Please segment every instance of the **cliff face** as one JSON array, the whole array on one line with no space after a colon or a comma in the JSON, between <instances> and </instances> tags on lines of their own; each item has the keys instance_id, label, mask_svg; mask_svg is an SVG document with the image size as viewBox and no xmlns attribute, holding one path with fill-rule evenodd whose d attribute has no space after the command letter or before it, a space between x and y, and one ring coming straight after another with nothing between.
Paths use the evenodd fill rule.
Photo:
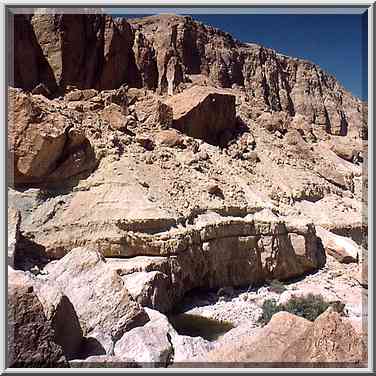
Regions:
<instances>
[{"instance_id":1,"label":"cliff face","mask_svg":"<svg viewBox=\"0 0 376 376\"><path fill-rule=\"evenodd\" d=\"M311 62L285 56L259 45L241 43L233 39L229 34L194 21L191 17L164 15L128 20L102 15L43 15L33 15L31 23L25 18L19 18L15 28L15 63L24 59L25 54L31 55L35 63L43 60L42 73L33 71L16 73L14 85L30 90L39 82L48 81L50 87L55 86L44 77L53 71L55 84L63 90L72 85L81 88L113 89L125 84L131 87L143 87L171 95L182 90L185 84L191 82L207 83L224 88L239 87L245 93L245 100L251 109L251 116L254 120L264 111L283 111L292 116L298 114L306 117L307 121L320 127L330 134L344 136L350 134L366 138L366 116L361 117L367 110L366 105L343 88L336 79ZM25 40L23 31L27 27L32 40ZM44 57L39 53L42 49Z\"/></svg>"}]
</instances>

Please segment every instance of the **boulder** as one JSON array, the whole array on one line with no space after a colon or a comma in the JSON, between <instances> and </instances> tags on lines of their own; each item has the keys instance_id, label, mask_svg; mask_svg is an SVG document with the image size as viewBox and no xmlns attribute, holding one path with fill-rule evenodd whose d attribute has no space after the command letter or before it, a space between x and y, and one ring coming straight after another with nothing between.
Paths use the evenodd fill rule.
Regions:
<instances>
[{"instance_id":1,"label":"boulder","mask_svg":"<svg viewBox=\"0 0 376 376\"><path fill-rule=\"evenodd\" d=\"M334 365L341 367L364 367L366 354L364 344L360 336L346 319L330 308L312 322L286 312L281 312L274 314L271 320L265 327L253 329L251 335L221 344L220 341L215 349L210 352L204 360L210 363L225 364L227 366L262 367L266 364L270 367L285 367L300 364L304 366L319 367Z\"/></svg>"},{"instance_id":2,"label":"boulder","mask_svg":"<svg viewBox=\"0 0 376 376\"><path fill-rule=\"evenodd\" d=\"M286 312L279 312L274 315L268 325L262 328L255 328L246 336L232 340L227 339L222 343L218 342L215 349L209 352L206 357L201 360L203 361L229 365L235 365L249 367L257 367L262 363L266 363L270 366L277 362L283 361L282 354L287 346L295 341L306 332L307 329L311 327L312 323L305 319Z\"/></svg>"},{"instance_id":3,"label":"boulder","mask_svg":"<svg viewBox=\"0 0 376 376\"><path fill-rule=\"evenodd\" d=\"M323 228L324 227L316 226L317 235L320 237L326 252L342 263L358 262L361 256L361 250L359 246L352 240L348 238L335 234Z\"/></svg>"},{"instance_id":4,"label":"boulder","mask_svg":"<svg viewBox=\"0 0 376 376\"><path fill-rule=\"evenodd\" d=\"M170 363L173 353L173 348L169 338L171 338L170 332L174 331L166 317L153 310L145 309L150 317L150 321L141 327L135 328L124 334L122 338L116 342L114 350L115 355L120 358L125 357L130 357L140 364L147 367L165 367Z\"/></svg>"},{"instance_id":5,"label":"boulder","mask_svg":"<svg viewBox=\"0 0 376 376\"><path fill-rule=\"evenodd\" d=\"M168 129L171 125L173 115L172 114L172 108L168 105L164 103L159 99L155 96L148 96L141 101L137 101L135 105L135 113L140 123L149 128L155 129Z\"/></svg>"},{"instance_id":6,"label":"boulder","mask_svg":"<svg viewBox=\"0 0 376 376\"><path fill-rule=\"evenodd\" d=\"M211 87L197 86L192 87L168 99L165 103L173 108L173 119L172 126L182 132L192 137L201 139L212 144L219 144L223 132L233 130L236 124L235 119L235 96L228 92Z\"/></svg>"},{"instance_id":7,"label":"boulder","mask_svg":"<svg viewBox=\"0 0 376 376\"><path fill-rule=\"evenodd\" d=\"M161 312L167 312L173 304L171 293L169 290L171 286L169 276L158 271L153 271L149 272L136 272L122 276L125 285L133 299L138 302L141 306L155 309Z\"/></svg>"},{"instance_id":8,"label":"boulder","mask_svg":"<svg viewBox=\"0 0 376 376\"><path fill-rule=\"evenodd\" d=\"M256 121L262 127L273 133L277 131L282 134L287 132L291 120L289 116L286 112L265 112L259 116Z\"/></svg>"},{"instance_id":9,"label":"boulder","mask_svg":"<svg viewBox=\"0 0 376 376\"><path fill-rule=\"evenodd\" d=\"M184 363L189 361L193 359L203 359L209 351L211 351L214 347L213 342L208 341L200 337L195 337L179 335L172 335L171 340L173 347L174 351L173 358L173 364L178 367L180 363Z\"/></svg>"},{"instance_id":10,"label":"boulder","mask_svg":"<svg viewBox=\"0 0 376 376\"><path fill-rule=\"evenodd\" d=\"M66 360L62 343L58 343L62 333L57 326L62 324L60 315L63 311L64 300L60 299L58 305L52 310L46 312L34 289L32 281L22 272L16 272L8 267L8 363L9 367L59 367L66 366ZM67 316L63 318L67 320L68 326L70 317Z\"/></svg>"},{"instance_id":11,"label":"boulder","mask_svg":"<svg viewBox=\"0 0 376 376\"><path fill-rule=\"evenodd\" d=\"M331 150L337 155L341 158L353 163L357 163L362 161L361 157L362 149L362 145L358 145L341 143L336 140L331 146Z\"/></svg>"},{"instance_id":12,"label":"boulder","mask_svg":"<svg viewBox=\"0 0 376 376\"><path fill-rule=\"evenodd\" d=\"M84 134L75 128L76 120L75 114L55 108L53 101L37 96L28 95L14 89L9 90L9 114L8 153L10 161L9 168L10 178L14 177L13 184L37 184L61 181L84 172L93 170L97 164L95 154Z\"/></svg>"},{"instance_id":13,"label":"boulder","mask_svg":"<svg viewBox=\"0 0 376 376\"><path fill-rule=\"evenodd\" d=\"M114 103L112 103L104 108L101 113L101 115L102 119L108 122L110 127L114 130L116 130L125 131L126 129L127 122L126 115L120 106Z\"/></svg>"},{"instance_id":14,"label":"boulder","mask_svg":"<svg viewBox=\"0 0 376 376\"><path fill-rule=\"evenodd\" d=\"M331 308L319 316L300 338L290 342L281 355L280 359L289 362L304 362L312 364L330 364L339 366L356 367L364 367L366 364L367 353L366 346L361 337L352 326L350 322L343 318Z\"/></svg>"},{"instance_id":15,"label":"boulder","mask_svg":"<svg viewBox=\"0 0 376 376\"><path fill-rule=\"evenodd\" d=\"M60 260L47 269L48 273L48 280L57 283L63 292L71 301L76 311L84 336L94 338L106 353L110 352L114 341L120 339L125 332L137 326L145 324L148 320L147 313L132 299L121 278L115 271L108 267L104 259L98 252L83 248L76 248Z\"/></svg>"},{"instance_id":16,"label":"boulder","mask_svg":"<svg viewBox=\"0 0 376 376\"><path fill-rule=\"evenodd\" d=\"M157 145L169 147L179 147L184 148L185 145L184 138L179 132L173 129L168 129L170 130L164 130L157 133L155 137L155 141Z\"/></svg>"}]
</instances>

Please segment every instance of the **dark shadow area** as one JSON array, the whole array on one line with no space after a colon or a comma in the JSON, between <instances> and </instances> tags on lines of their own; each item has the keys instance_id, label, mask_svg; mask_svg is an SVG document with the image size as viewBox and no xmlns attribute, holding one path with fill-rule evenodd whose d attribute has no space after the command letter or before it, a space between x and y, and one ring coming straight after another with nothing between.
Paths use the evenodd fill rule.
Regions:
<instances>
[{"instance_id":1,"label":"dark shadow area","mask_svg":"<svg viewBox=\"0 0 376 376\"><path fill-rule=\"evenodd\" d=\"M231 323L219 321L214 319L210 319L202 316L182 313L177 315L169 315L169 321L174 328L180 335L184 335L194 337L201 337L209 341L214 341L221 335L225 333L234 328L234 327Z\"/></svg>"},{"instance_id":2,"label":"dark shadow area","mask_svg":"<svg viewBox=\"0 0 376 376\"><path fill-rule=\"evenodd\" d=\"M73 306L69 299L65 296L63 296L58 306L52 322L52 326L54 331L54 341L62 347L64 354L68 360L74 359L81 353L81 349L83 346L84 340L82 330L77 315Z\"/></svg>"},{"instance_id":3,"label":"dark shadow area","mask_svg":"<svg viewBox=\"0 0 376 376\"><path fill-rule=\"evenodd\" d=\"M231 145L236 142L238 138L239 138L245 133L249 132L249 128L245 121L239 116L236 116L235 123L235 128L232 130L226 130L219 135L218 140L219 138L218 145L223 149L227 148ZM256 145L252 145L253 149Z\"/></svg>"},{"instance_id":4,"label":"dark shadow area","mask_svg":"<svg viewBox=\"0 0 376 376\"><path fill-rule=\"evenodd\" d=\"M14 268L20 270L27 271L32 269L36 267L39 269L43 268L50 260L45 251L45 247L25 237L25 236L21 234L15 248L14 257Z\"/></svg>"},{"instance_id":5,"label":"dark shadow area","mask_svg":"<svg viewBox=\"0 0 376 376\"><path fill-rule=\"evenodd\" d=\"M106 352L102 345L95 338L89 337L83 339L80 351L76 357L75 355L75 359L84 359L90 356L99 355L104 355L107 353Z\"/></svg>"}]
</instances>

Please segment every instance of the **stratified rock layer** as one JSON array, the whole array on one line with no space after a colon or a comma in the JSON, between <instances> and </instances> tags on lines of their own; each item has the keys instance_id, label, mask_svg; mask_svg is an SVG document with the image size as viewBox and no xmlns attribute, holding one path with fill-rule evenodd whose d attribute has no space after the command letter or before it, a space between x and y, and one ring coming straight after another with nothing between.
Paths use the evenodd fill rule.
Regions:
<instances>
[{"instance_id":1,"label":"stratified rock layer","mask_svg":"<svg viewBox=\"0 0 376 376\"><path fill-rule=\"evenodd\" d=\"M22 22L22 27L15 27L15 42L18 47L15 52L15 61L23 61L24 54L28 53L35 62L45 59L42 72L22 72L20 63L14 84L30 90L39 83L45 81L46 72L53 71L56 84L64 90L68 85L83 88L114 89L125 83L134 87L144 86L150 89L158 88L159 92L167 92L171 95L187 82L194 81L198 76L207 78L202 81L230 89L233 85L243 88L254 119L264 111L283 111L292 116L298 114L306 117L307 121L331 134L344 136L350 133L367 138L366 105L346 91L333 77L311 62L281 55L270 49L254 44L237 42L227 33L194 21L191 17L164 15L128 20L102 15L61 15L40 14L32 16L31 21L25 18L17 18L16 22Z\"/></svg>"}]
</instances>

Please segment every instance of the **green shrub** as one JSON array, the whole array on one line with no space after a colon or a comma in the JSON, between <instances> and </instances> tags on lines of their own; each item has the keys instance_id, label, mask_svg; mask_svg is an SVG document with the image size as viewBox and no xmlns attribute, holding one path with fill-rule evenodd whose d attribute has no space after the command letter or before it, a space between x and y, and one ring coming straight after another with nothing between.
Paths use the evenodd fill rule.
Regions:
<instances>
[{"instance_id":1,"label":"green shrub","mask_svg":"<svg viewBox=\"0 0 376 376\"><path fill-rule=\"evenodd\" d=\"M325 302L322 296L318 295L309 294L304 297L297 297L293 296L284 306L284 310L291 313L304 318L308 320L313 321L330 306L330 303Z\"/></svg>"},{"instance_id":2,"label":"green shrub","mask_svg":"<svg viewBox=\"0 0 376 376\"><path fill-rule=\"evenodd\" d=\"M274 314L281 311L285 311L290 313L304 318L308 320L313 321L321 314L331 305L338 311L342 311L344 306L342 303L338 302L329 303L324 301L323 297L319 295L308 294L307 296L301 297L292 296L290 300L285 304L279 304L273 299L269 299L264 301L262 308L262 314L258 321L265 326L269 322Z\"/></svg>"},{"instance_id":3,"label":"green shrub","mask_svg":"<svg viewBox=\"0 0 376 376\"><path fill-rule=\"evenodd\" d=\"M271 319L274 314L282 310L275 300L276 299L268 299L263 302L262 310L262 314L258 321L262 324L266 325Z\"/></svg>"},{"instance_id":4,"label":"green shrub","mask_svg":"<svg viewBox=\"0 0 376 376\"><path fill-rule=\"evenodd\" d=\"M285 291L286 291L286 288L283 283L278 280L273 280L269 282L269 290L276 293L281 294Z\"/></svg>"}]
</instances>

